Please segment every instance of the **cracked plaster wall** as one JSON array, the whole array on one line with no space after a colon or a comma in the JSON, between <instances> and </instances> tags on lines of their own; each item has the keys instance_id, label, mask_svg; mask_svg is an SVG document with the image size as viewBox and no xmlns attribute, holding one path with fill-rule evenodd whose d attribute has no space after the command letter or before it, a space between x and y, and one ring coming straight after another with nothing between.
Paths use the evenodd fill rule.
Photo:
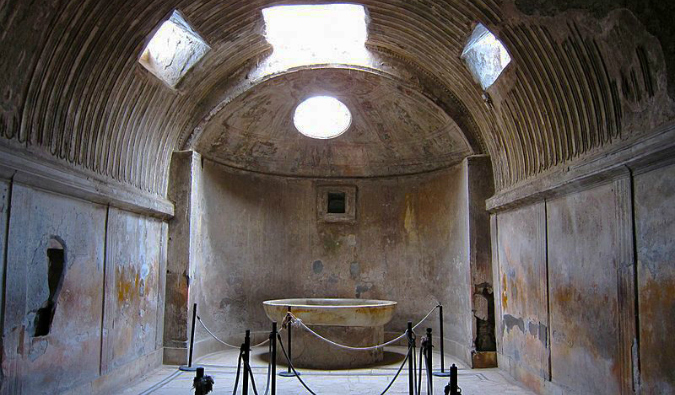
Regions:
<instances>
[{"instance_id":1,"label":"cracked plaster wall","mask_svg":"<svg viewBox=\"0 0 675 395\"><path fill-rule=\"evenodd\" d=\"M497 290L497 329L499 365L538 393L613 394L617 393L672 394L675 390L675 380L667 340L675 325L672 315L673 285L673 253L669 239L675 217L673 210L673 179L675 168L667 161L644 167L626 168L616 176L593 186L493 215L492 222L495 273Z\"/></svg>"},{"instance_id":2,"label":"cracked plaster wall","mask_svg":"<svg viewBox=\"0 0 675 395\"><path fill-rule=\"evenodd\" d=\"M395 317L385 329L396 332L404 331L407 320L416 322L439 302L444 305L446 349L468 361L474 342L471 286L468 185L469 162L445 170L408 177L342 180L336 181L268 176L234 170L204 159L200 218L201 252L195 259L198 263L191 281L190 297L199 302L200 316L215 333L234 340L246 329L266 332L271 325L262 308L263 300L296 297L334 297L386 299L399 302ZM351 224L322 223L316 219L316 188L321 185L352 185L357 187L356 223ZM486 197L475 189L473 207L482 209ZM427 324L438 334L437 316L433 315ZM474 234L487 233L489 224L473 221L481 226ZM208 335L199 329L198 340L208 339Z\"/></svg>"},{"instance_id":3,"label":"cracked plaster wall","mask_svg":"<svg viewBox=\"0 0 675 395\"><path fill-rule=\"evenodd\" d=\"M127 380L161 363L161 344L163 304L163 280L166 226L162 221L74 198L38 190L16 183L2 182L0 191L3 198L0 235L7 236L2 238L3 266L6 276L2 288L2 363L0 393L59 393L72 390L90 393L107 391L119 383L120 378ZM47 276L48 261L46 252L52 238L58 238L65 247L65 275L50 331L46 336L35 336L32 330L34 315L49 295ZM7 220L9 233L4 235Z\"/></svg>"}]
</instances>

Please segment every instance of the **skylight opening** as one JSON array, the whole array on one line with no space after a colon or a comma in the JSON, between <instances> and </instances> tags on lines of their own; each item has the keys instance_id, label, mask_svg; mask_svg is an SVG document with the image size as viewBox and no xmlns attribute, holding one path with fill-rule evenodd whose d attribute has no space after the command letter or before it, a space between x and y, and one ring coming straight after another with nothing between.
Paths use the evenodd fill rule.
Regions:
<instances>
[{"instance_id":1,"label":"skylight opening","mask_svg":"<svg viewBox=\"0 0 675 395\"><path fill-rule=\"evenodd\" d=\"M465 48L462 53L462 57L465 61L474 78L479 82L484 90L490 87L498 78L506 67L511 61L511 57L502 42L483 25L479 23L476 27L471 35Z\"/></svg>"},{"instance_id":2,"label":"skylight opening","mask_svg":"<svg viewBox=\"0 0 675 395\"><path fill-rule=\"evenodd\" d=\"M173 88L177 85L188 72L211 48L188 23L178 11L174 11L170 18L162 23L143 51L139 61L147 70Z\"/></svg>"},{"instance_id":3,"label":"skylight opening","mask_svg":"<svg viewBox=\"0 0 675 395\"><path fill-rule=\"evenodd\" d=\"M326 96L316 96L307 99L298 105L296 108L293 119L296 129L302 134L308 137L318 139L329 139L337 137L344 133L350 127L352 118L351 114L347 106L334 97Z\"/></svg>"},{"instance_id":4,"label":"skylight opening","mask_svg":"<svg viewBox=\"0 0 675 395\"><path fill-rule=\"evenodd\" d=\"M327 5L291 5L277 6L263 9L263 16L266 26L266 39L273 46L274 51L272 55L273 61L280 63L286 68L315 64L344 63L342 64L362 63L369 58L368 52L365 47L367 36L367 20L365 8L361 5L347 4L329 4Z\"/></svg>"}]
</instances>

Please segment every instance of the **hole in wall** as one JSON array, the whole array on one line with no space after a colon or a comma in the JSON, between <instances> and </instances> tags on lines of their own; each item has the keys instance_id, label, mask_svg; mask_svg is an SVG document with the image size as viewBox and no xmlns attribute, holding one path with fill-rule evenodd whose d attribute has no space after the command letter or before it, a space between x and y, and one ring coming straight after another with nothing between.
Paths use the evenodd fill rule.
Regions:
<instances>
[{"instance_id":1,"label":"hole in wall","mask_svg":"<svg viewBox=\"0 0 675 395\"><path fill-rule=\"evenodd\" d=\"M494 296L493 290L491 284L487 283L482 283L475 286L476 288L474 296L482 300L483 303L477 303L475 304L483 306L483 311L475 311L474 314L476 321L476 332L475 345L477 351L496 351L495 323Z\"/></svg>"},{"instance_id":2,"label":"hole in wall","mask_svg":"<svg viewBox=\"0 0 675 395\"><path fill-rule=\"evenodd\" d=\"M344 214L346 209L345 198L346 196L344 192L329 192L327 199L327 213Z\"/></svg>"},{"instance_id":3,"label":"hole in wall","mask_svg":"<svg viewBox=\"0 0 675 395\"><path fill-rule=\"evenodd\" d=\"M65 275L65 250L63 242L55 238L51 238L48 249L47 248L48 268L47 276L49 291L49 297L38 310L35 315L34 328L34 337L46 336L50 333L58 299L63 283Z\"/></svg>"}]
</instances>

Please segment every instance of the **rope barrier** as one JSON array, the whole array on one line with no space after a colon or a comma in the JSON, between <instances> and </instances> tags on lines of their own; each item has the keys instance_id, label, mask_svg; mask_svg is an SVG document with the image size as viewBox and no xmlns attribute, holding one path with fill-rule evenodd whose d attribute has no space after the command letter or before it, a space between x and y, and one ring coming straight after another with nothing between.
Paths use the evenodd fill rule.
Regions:
<instances>
[{"instance_id":1,"label":"rope barrier","mask_svg":"<svg viewBox=\"0 0 675 395\"><path fill-rule=\"evenodd\" d=\"M291 317L292 322L299 324L302 328L306 330L318 338L336 347L356 351L365 351L374 350L388 346L392 344L396 343L402 339L407 335L407 331L402 334L396 338L384 343L372 346L362 347L358 347L350 346L338 343L332 340L326 338L316 332L310 328L300 319L295 316L290 312L286 315ZM419 321L413 328L413 330L423 323L439 306L436 306L430 310L423 319Z\"/></svg>"},{"instance_id":2,"label":"rope barrier","mask_svg":"<svg viewBox=\"0 0 675 395\"><path fill-rule=\"evenodd\" d=\"M270 387L271 374L272 362L271 355L272 357L272 344L270 341L268 349L268 354L270 357L270 359L268 363L267 376L266 386L265 390L264 395L268 395ZM274 335L270 334L270 338Z\"/></svg>"},{"instance_id":3,"label":"rope barrier","mask_svg":"<svg viewBox=\"0 0 675 395\"><path fill-rule=\"evenodd\" d=\"M239 354L238 361L238 363L236 375L234 386L233 395L236 395L239 380L240 376L241 365L242 361L242 356L243 350L241 350Z\"/></svg>"},{"instance_id":4,"label":"rope barrier","mask_svg":"<svg viewBox=\"0 0 675 395\"><path fill-rule=\"evenodd\" d=\"M308 387L297 372L290 359L283 344L283 342L280 335L276 335L278 336L278 340L281 347L283 353L287 361L288 365L294 373L297 378L303 386L309 392L313 395L318 395Z\"/></svg>"},{"instance_id":5,"label":"rope barrier","mask_svg":"<svg viewBox=\"0 0 675 395\"><path fill-rule=\"evenodd\" d=\"M245 362L245 364L249 373L249 375L251 379L251 383L253 391L255 395L259 395L258 394L253 373L251 367L249 363Z\"/></svg>"},{"instance_id":6,"label":"rope barrier","mask_svg":"<svg viewBox=\"0 0 675 395\"><path fill-rule=\"evenodd\" d=\"M228 343L218 338L212 331L208 329L199 316L197 316L197 321L199 321L202 326L215 340L228 347L238 349L241 347L239 346L235 346ZM269 342L270 340L269 338L264 341L256 345L251 346L251 348L254 348L259 347ZM279 330L280 333L283 328Z\"/></svg>"},{"instance_id":7,"label":"rope barrier","mask_svg":"<svg viewBox=\"0 0 675 395\"><path fill-rule=\"evenodd\" d=\"M380 395L385 395L386 393L391 387L394 383L398 377L409 358L411 350L412 347L409 347L408 351L401 365L397 371L395 375L388 385Z\"/></svg>"},{"instance_id":8,"label":"rope barrier","mask_svg":"<svg viewBox=\"0 0 675 395\"><path fill-rule=\"evenodd\" d=\"M310 328L299 318L288 312L286 318L282 324L282 328L277 333L278 340L282 351L288 365L302 385L310 394L317 395L302 379L293 365L287 353L279 332L284 329L284 325L289 324L295 324L300 326L318 338L334 346L341 348L350 350L363 351L373 350L385 347L395 343L399 341L408 335L408 329L401 335L387 342L373 346L361 347L355 347L341 344L326 338L316 332ZM391 381L380 395L384 395L392 386L399 376L406 363L410 360L413 367L413 386L415 395L421 395L422 368L423 358L427 377L427 381L431 379L431 367L427 365L427 359L422 357L425 353L425 346L424 341L420 350L419 373L418 375L417 368L415 347L413 342L409 347L404 360ZM234 386L233 395L237 392L242 361L243 346L239 347L230 344L218 338L204 323L198 315L197 320L207 332L211 336L217 341L226 346L231 348L240 349L236 376ZM250 377L254 394L258 395L254 377L250 364L245 361L243 361ZM433 307L413 328L412 336L414 337L414 330L426 320L440 305ZM270 386L271 367L272 361L270 360L267 371L267 381L264 395L268 394ZM249 348L259 347L267 343L272 339L272 334L268 339ZM271 343L268 348L271 355ZM429 383L426 391L429 392Z\"/></svg>"},{"instance_id":9,"label":"rope barrier","mask_svg":"<svg viewBox=\"0 0 675 395\"><path fill-rule=\"evenodd\" d=\"M309 393L313 395L317 395L314 391L309 388L307 384L303 381L299 374L290 360L284 346L280 336L278 336L280 346L290 368L294 372L295 376ZM387 393L399 376L402 370L409 358L413 348L414 347L410 346L406 355L396 373L385 389L379 395L384 395Z\"/></svg>"}]
</instances>

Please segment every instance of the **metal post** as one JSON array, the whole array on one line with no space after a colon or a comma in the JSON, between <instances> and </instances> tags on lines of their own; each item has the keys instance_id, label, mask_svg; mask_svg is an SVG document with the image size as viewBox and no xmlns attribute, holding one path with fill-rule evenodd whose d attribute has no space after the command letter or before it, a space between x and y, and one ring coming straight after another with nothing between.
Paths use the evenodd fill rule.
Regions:
<instances>
[{"instance_id":1,"label":"metal post","mask_svg":"<svg viewBox=\"0 0 675 395\"><path fill-rule=\"evenodd\" d=\"M194 344L195 330L197 311L197 303L194 303L193 308L192 322L191 329L191 333L189 349L188 360L188 365L183 365L179 367L179 370L184 371L196 371L197 366L192 366L193 352Z\"/></svg>"},{"instance_id":2,"label":"metal post","mask_svg":"<svg viewBox=\"0 0 675 395\"><path fill-rule=\"evenodd\" d=\"M426 362L427 370L426 368L427 384L427 392L429 395L433 394L433 389L432 366L432 355L433 351L432 334L432 328L427 328L426 333L427 340L426 341L426 347L425 351L426 355Z\"/></svg>"},{"instance_id":3,"label":"metal post","mask_svg":"<svg viewBox=\"0 0 675 395\"><path fill-rule=\"evenodd\" d=\"M271 395L276 395L276 367L277 337L277 323L275 320L272 324L272 332L270 336L271 348L271 356L270 354L271 362Z\"/></svg>"},{"instance_id":4,"label":"metal post","mask_svg":"<svg viewBox=\"0 0 675 395\"><path fill-rule=\"evenodd\" d=\"M249 373L250 350L250 330L246 330L245 340L242 346L243 350L242 357L244 365L243 372L243 382L242 395L248 395L249 385L249 377L250 371Z\"/></svg>"},{"instance_id":5,"label":"metal post","mask_svg":"<svg viewBox=\"0 0 675 395\"><path fill-rule=\"evenodd\" d=\"M285 372L281 372L279 375L283 377L294 377L295 375L291 368L292 358L292 328L290 319L287 326L287 343L288 347L287 352L289 361L287 371ZM291 313L291 306L288 306L288 313Z\"/></svg>"},{"instance_id":6,"label":"metal post","mask_svg":"<svg viewBox=\"0 0 675 395\"><path fill-rule=\"evenodd\" d=\"M450 369L450 394L453 395L457 395L459 394L458 385L458 370L455 364L452 364L451 368Z\"/></svg>"},{"instance_id":7,"label":"metal post","mask_svg":"<svg viewBox=\"0 0 675 395\"><path fill-rule=\"evenodd\" d=\"M415 390L413 362L414 358L413 352L414 342L412 326L412 322L409 321L407 326L408 348L408 362L409 384L409 395L414 395Z\"/></svg>"},{"instance_id":8,"label":"metal post","mask_svg":"<svg viewBox=\"0 0 675 395\"><path fill-rule=\"evenodd\" d=\"M440 342L441 366L441 370L433 373L433 375L440 377L447 377L451 374L449 372L445 372L444 364L445 360L444 349L444 327L443 310L443 306L439 304L438 306L439 310Z\"/></svg>"}]
</instances>

